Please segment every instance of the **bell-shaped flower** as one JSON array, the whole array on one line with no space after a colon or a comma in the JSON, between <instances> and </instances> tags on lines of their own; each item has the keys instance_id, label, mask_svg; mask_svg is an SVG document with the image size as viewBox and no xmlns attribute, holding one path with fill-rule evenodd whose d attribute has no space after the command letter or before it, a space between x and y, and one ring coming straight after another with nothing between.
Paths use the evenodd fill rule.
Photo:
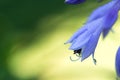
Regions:
<instances>
[{"instance_id":1,"label":"bell-shaped flower","mask_svg":"<svg viewBox=\"0 0 120 80\"><path fill-rule=\"evenodd\" d=\"M78 57L82 56L81 57L81 61L82 61L87 58L91 55L92 55L94 61L96 64L96 60L94 58L94 54L99 38L101 33L103 32L103 37L105 37L111 29L114 24L116 21L118 17L118 12L120 9L120 0L116 0L112 1L106 5L102 7L101 7L94 11L90 17L89 17L87 22L86 22L82 28L81 28L75 33L74 34L66 43L71 43L71 45L69 49L73 50L74 52L74 54L78 54L79 55ZM102 12L104 13L101 13Z\"/></svg>"},{"instance_id":2,"label":"bell-shaped flower","mask_svg":"<svg viewBox=\"0 0 120 80\"><path fill-rule=\"evenodd\" d=\"M115 65L117 77L117 80L120 80L120 48L119 46L117 53L116 54Z\"/></svg>"},{"instance_id":3,"label":"bell-shaped flower","mask_svg":"<svg viewBox=\"0 0 120 80\"><path fill-rule=\"evenodd\" d=\"M94 60L94 55L95 49L97 45L100 35L103 29L101 22L103 23L104 22L104 18L100 18L100 19L95 20L87 24L86 24L75 33L66 43L71 43L71 47L69 49L76 51L77 52L73 53L75 54L75 53L81 54L81 61L82 61L91 55L92 55L94 62L96 62L95 58ZM81 50L79 53L77 51L78 51Z\"/></svg>"}]
</instances>

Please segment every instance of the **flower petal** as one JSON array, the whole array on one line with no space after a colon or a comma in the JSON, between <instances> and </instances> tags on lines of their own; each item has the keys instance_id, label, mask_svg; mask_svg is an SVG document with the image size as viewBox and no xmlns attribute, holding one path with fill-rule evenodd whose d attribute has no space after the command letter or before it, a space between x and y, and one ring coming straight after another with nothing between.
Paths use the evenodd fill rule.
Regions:
<instances>
[{"instance_id":1,"label":"flower petal","mask_svg":"<svg viewBox=\"0 0 120 80\"><path fill-rule=\"evenodd\" d=\"M87 31L81 35L76 39L75 40L72 44L69 49L73 50L77 50L83 47L88 41L90 37L90 33L89 35Z\"/></svg>"},{"instance_id":2,"label":"flower petal","mask_svg":"<svg viewBox=\"0 0 120 80\"><path fill-rule=\"evenodd\" d=\"M119 8L120 6L118 6L114 5L109 11L110 12L106 13L105 17L105 21L103 27L104 27L103 32L103 38L105 38L107 34L108 34L112 27L115 23L118 18L118 14Z\"/></svg>"},{"instance_id":3,"label":"flower petal","mask_svg":"<svg viewBox=\"0 0 120 80\"><path fill-rule=\"evenodd\" d=\"M120 46L117 51L116 56L115 64L117 76L118 77L120 78Z\"/></svg>"},{"instance_id":4,"label":"flower petal","mask_svg":"<svg viewBox=\"0 0 120 80\"><path fill-rule=\"evenodd\" d=\"M83 50L82 55L81 61L82 61L88 57L92 54L94 55L94 52L98 42L100 35L102 31L102 26L98 26L98 29L94 32L90 38L90 39ZM94 56L93 57L94 59Z\"/></svg>"},{"instance_id":5,"label":"flower petal","mask_svg":"<svg viewBox=\"0 0 120 80\"><path fill-rule=\"evenodd\" d=\"M75 32L71 38L66 42L65 43L65 44L70 43L71 43L81 35L85 33L86 31L91 32L95 31L95 30L98 28L93 26L98 26L101 22L101 21L97 20L95 21L94 21L90 23L86 24L76 32ZM99 22L99 23L97 22L100 21ZM99 24L95 24L97 23Z\"/></svg>"},{"instance_id":6,"label":"flower petal","mask_svg":"<svg viewBox=\"0 0 120 80\"><path fill-rule=\"evenodd\" d=\"M91 15L89 16L87 21L85 22L88 23L103 16L109 11L111 7L115 4L116 0L114 2L114 0L100 7L93 11Z\"/></svg>"},{"instance_id":7,"label":"flower petal","mask_svg":"<svg viewBox=\"0 0 120 80\"><path fill-rule=\"evenodd\" d=\"M85 25L84 24L84 28L88 29L81 34L78 34L78 38L77 36L72 43L71 47L69 48L72 50L77 50L81 48L87 43L90 38L91 34L93 34L99 27L101 23L101 26L102 26L101 22L102 24L103 18L99 18L101 19L98 19L89 23Z\"/></svg>"},{"instance_id":8,"label":"flower petal","mask_svg":"<svg viewBox=\"0 0 120 80\"><path fill-rule=\"evenodd\" d=\"M107 20L104 26L103 33L103 38L105 38L109 32L112 28L112 27L115 23L118 18L118 15L115 14L114 17L109 20ZM111 20L111 21L110 22L110 20Z\"/></svg>"},{"instance_id":9,"label":"flower petal","mask_svg":"<svg viewBox=\"0 0 120 80\"><path fill-rule=\"evenodd\" d=\"M72 43L76 38L87 30L85 27L83 27L81 28L73 34L73 36L66 42L65 43L65 44L70 43Z\"/></svg>"}]
</instances>

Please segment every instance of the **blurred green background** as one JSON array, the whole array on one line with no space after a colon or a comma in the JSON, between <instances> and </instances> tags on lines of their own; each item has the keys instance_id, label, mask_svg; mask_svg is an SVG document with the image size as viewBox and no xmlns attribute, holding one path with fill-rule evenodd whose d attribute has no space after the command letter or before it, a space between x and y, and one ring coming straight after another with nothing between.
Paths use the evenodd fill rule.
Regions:
<instances>
[{"instance_id":1,"label":"blurred green background","mask_svg":"<svg viewBox=\"0 0 120 80\"><path fill-rule=\"evenodd\" d=\"M115 80L116 76L114 68L114 65L115 53L119 44L120 44L120 38L118 35L120 34L119 30L120 30L118 20L114 27L115 32L114 34L110 32L110 33L106 39L104 41L101 37L99 43L96 50L95 56L97 60L97 65L95 66L92 61L92 58L90 57L83 62L82 63L79 61L75 62L71 62L69 58L69 56L73 55L73 51L68 50L69 45L64 45L64 42L66 42L72 34L84 24L87 17L95 8L108 2L108 0L99 3L95 0L87 0L85 3L77 5L70 5L64 4L64 0L10 0L0 0L0 55L0 80Z\"/></svg>"}]
</instances>

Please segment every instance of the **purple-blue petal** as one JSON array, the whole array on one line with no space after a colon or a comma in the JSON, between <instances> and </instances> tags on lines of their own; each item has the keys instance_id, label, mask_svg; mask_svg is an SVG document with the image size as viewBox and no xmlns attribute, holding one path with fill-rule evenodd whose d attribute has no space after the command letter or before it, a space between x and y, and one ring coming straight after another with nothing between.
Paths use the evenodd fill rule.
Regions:
<instances>
[{"instance_id":1,"label":"purple-blue petal","mask_svg":"<svg viewBox=\"0 0 120 80\"><path fill-rule=\"evenodd\" d=\"M120 47L119 47L116 54L115 66L116 70L117 77L119 77L120 79Z\"/></svg>"},{"instance_id":2,"label":"purple-blue petal","mask_svg":"<svg viewBox=\"0 0 120 80\"><path fill-rule=\"evenodd\" d=\"M77 34L79 35L75 38L74 39L70 48L72 50L77 50L81 48L86 45L86 44L88 41L90 37L99 27L99 26L102 26L101 21L102 22L103 22L103 18L99 18L101 19L98 19L89 23L84 25L84 28L87 30L85 31L81 34ZM100 25L100 24L101 24L101 25Z\"/></svg>"},{"instance_id":3,"label":"purple-blue petal","mask_svg":"<svg viewBox=\"0 0 120 80\"><path fill-rule=\"evenodd\" d=\"M81 28L73 34L73 36L66 42L65 43L65 44L70 43L72 43L76 38L87 30L85 27L83 27Z\"/></svg>"},{"instance_id":4,"label":"purple-blue petal","mask_svg":"<svg viewBox=\"0 0 120 80\"><path fill-rule=\"evenodd\" d=\"M103 27L104 27L103 32L103 38L105 38L107 34L108 34L112 27L115 23L118 18L118 13L120 6L120 5L118 6L117 7L118 3L117 3L106 13L105 17L105 21Z\"/></svg>"},{"instance_id":5,"label":"purple-blue petal","mask_svg":"<svg viewBox=\"0 0 120 80\"><path fill-rule=\"evenodd\" d=\"M65 0L65 3L68 4L79 4L85 2L85 0Z\"/></svg>"},{"instance_id":6,"label":"purple-blue petal","mask_svg":"<svg viewBox=\"0 0 120 80\"><path fill-rule=\"evenodd\" d=\"M81 35L76 39L75 40L72 44L69 49L73 50L77 50L83 47L88 41L90 37L90 33L89 35L87 31Z\"/></svg>"},{"instance_id":7,"label":"purple-blue petal","mask_svg":"<svg viewBox=\"0 0 120 80\"><path fill-rule=\"evenodd\" d=\"M115 23L118 17L117 13L116 15L115 13L114 15L110 20L110 16L108 19L107 17L108 21L107 19L106 22L103 27L104 27L103 32L103 38L105 38L109 32L112 28L112 27Z\"/></svg>"},{"instance_id":8,"label":"purple-blue petal","mask_svg":"<svg viewBox=\"0 0 120 80\"><path fill-rule=\"evenodd\" d=\"M98 26L101 22L98 18L98 20L96 20L90 23L84 25L84 26L74 33L72 37L66 42L65 43L65 44L70 43L71 43L79 37L80 37L80 35L84 34L87 30L89 33L94 31L98 28L94 26ZM96 25L96 23L97 23L97 24Z\"/></svg>"},{"instance_id":9,"label":"purple-blue petal","mask_svg":"<svg viewBox=\"0 0 120 80\"><path fill-rule=\"evenodd\" d=\"M85 22L88 23L99 18L104 16L110 9L115 3L117 1L112 1L100 7L93 11L91 15L89 16L87 21Z\"/></svg>"},{"instance_id":10,"label":"purple-blue petal","mask_svg":"<svg viewBox=\"0 0 120 80\"><path fill-rule=\"evenodd\" d=\"M92 54L94 55L94 52L96 48L100 35L102 31L102 26L98 26L98 29L94 32L90 38L90 39L84 48L83 48L81 61L82 61L88 57ZM94 56L93 57L94 59Z\"/></svg>"}]
</instances>

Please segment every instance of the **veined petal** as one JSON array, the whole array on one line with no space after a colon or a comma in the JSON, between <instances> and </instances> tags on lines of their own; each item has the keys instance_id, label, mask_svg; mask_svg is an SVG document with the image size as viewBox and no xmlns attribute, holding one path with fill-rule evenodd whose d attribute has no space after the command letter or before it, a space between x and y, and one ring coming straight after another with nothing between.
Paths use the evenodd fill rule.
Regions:
<instances>
[{"instance_id":1,"label":"veined petal","mask_svg":"<svg viewBox=\"0 0 120 80\"><path fill-rule=\"evenodd\" d=\"M89 16L87 21L85 22L88 23L101 17L105 15L116 2L115 0L112 1L100 7L93 11L91 15Z\"/></svg>"},{"instance_id":2,"label":"veined petal","mask_svg":"<svg viewBox=\"0 0 120 80\"><path fill-rule=\"evenodd\" d=\"M92 41L95 41L93 40L94 36L92 34L90 38L90 39L86 45L82 50L82 54L81 61L82 61L87 58L91 55L93 50L92 45L93 44L94 44L96 43Z\"/></svg>"},{"instance_id":3,"label":"veined petal","mask_svg":"<svg viewBox=\"0 0 120 80\"><path fill-rule=\"evenodd\" d=\"M87 31L90 33L95 31L97 28L97 26L100 26L98 25L102 23L101 19L102 20L102 18L97 20L96 20L84 25L84 26L74 33L72 37L66 42L65 43L65 44L70 43L72 43L76 38L77 40L77 37L83 34ZM96 26L96 27L95 28L95 26Z\"/></svg>"},{"instance_id":4,"label":"veined petal","mask_svg":"<svg viewBox=\"0 0 120 80\"><path fill-rule=\"evenodd\" d=\"M114 14L114 16L113 16L110 18L111 17L107 18L107 19L103 27L104 27L103 32L103 38L105 38L109 32L112 28L112 27L115 23L118 18L118 14Z\"/></svg>"},{"instance_id":5,"label":"veined petal","mask_svg":"<svg viewBox=\"0 0 120 80\"><path fill-rule=\"evenodd\" d=\"M81 34L79 35L78 33L78 37L73 40L75 41L73 41L71 46L70 49L73 50L77 50L83 47L88 41L90 37L99 27L99 26L103 26L102 25L103 18L99 18L101 19L98 19L89 23L83 26L87 29L87 30Z\"/></svg>"},{"instance_id":6,"label":"veined petal","mask_svg":"<svg viewBox=\"0 0 120 80\"><path fill-rule=\"evenodd\" d=\"M73 36L66 42L65 43L65 44L70 43L72 43L76 38L87 30L85 27L83 27L81 28L73 34Z\"/></svg>"},{"instance_id":7,"label":"veined petal","mask_svg":"<svg viewBox=\"0 0 120 80\"><path fill-rule=\"evenodd\" d=\"M81 35L76 39L75 40L72 44L69 49L73 50L77 50L81 48L87 43L90 38L90 33L89 35L87 31Z\"/></svg>"},{"instance_id":8,"label":"veined petal","mask_svg":"<svg viewBox=\"0 0 120 80\"><path fill-rule=\"evenodd\" d=\"M103 27L104 27L103 32L103 38L105 38L107 34L108 34L112 27L115 23L118 18L118 13L120 5L120 1L119 3L116 3L109 11L109 12L106 13L105 17L105 21ZM118 5L119 4L119 7Z\"/></svg>"},{"instance_id":9,"label":"veined petal","mask_svg":"<svg viewBox=\"0 0 120 80\"><path fill-rule=\"evenodd\" d=\"M93 33L85 47L83 48L81 61L82 61L88 57L92 54L93 54L93 59L94 57L94 52L98 42L100 35L102 31L102 26L101 25L97 27L99 28Z\"/></svg>"},{"instance_id":10,"label":"veined petal","mask_svg":"<svg viewBox=\"0 0 120 80\"><path fill-rule=\"evenodd\" d=\"M70 4L79 4L85 2L85 0L65 0L65 3Z\"/></svg>"},{"instance_id":11,"label":"veined petal","mask_svg":"<svg viewBox=\"0 0 120 80\"><path fill-rule=\"evenodd\" d=\"M115 66L118 79L119 77L120 79L120 47L119 47L116 54Z\"/></svg>"}]
</instances>

